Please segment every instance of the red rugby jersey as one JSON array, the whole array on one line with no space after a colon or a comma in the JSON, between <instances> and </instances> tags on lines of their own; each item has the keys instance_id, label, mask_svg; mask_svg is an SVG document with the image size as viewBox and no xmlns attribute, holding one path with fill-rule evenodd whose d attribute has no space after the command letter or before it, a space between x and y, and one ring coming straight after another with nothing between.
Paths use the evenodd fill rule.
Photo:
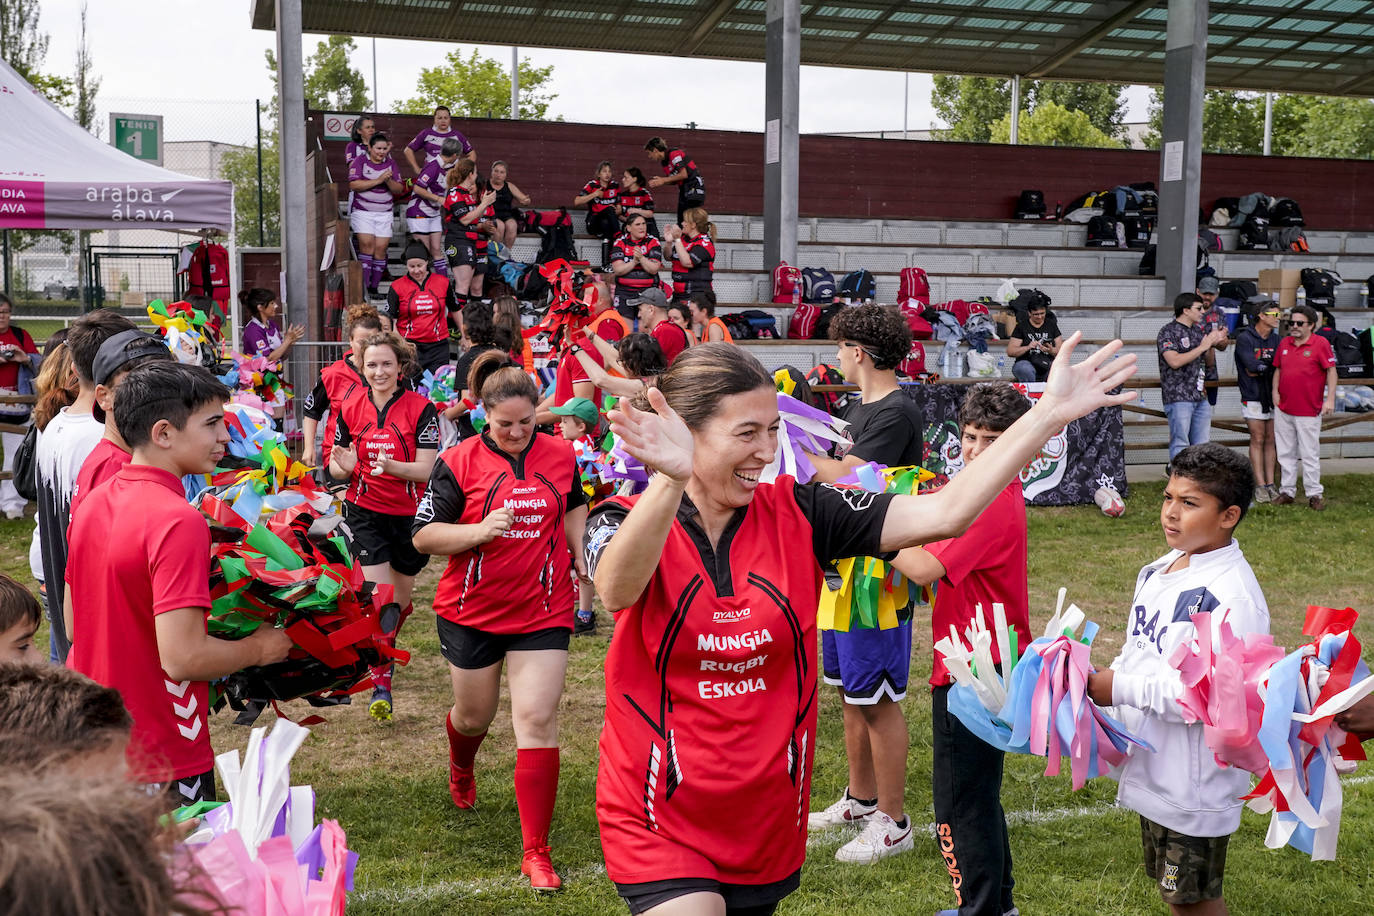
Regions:
<instances>
[{"instance_id":1,"label":"red rugby jersey","mask_svg":"<svg viewBox=\"0 0 1374 916\"><path fill-rule=\"evenodd\" d=\"M494 215L493 208L488 207L486 212L470 225L464 225L460 222L461 218L476 208L480 201L480 196L477 191L458 186L448 190L442 205L442 213L447 239L464 239L474 244L486 238L476 227L481 221Z\"/></svg>"},{"instance_id":2,"label":"red rugby jersey","mask_svg":"<svg viewBox=\"0 0 1374 916\"><path fill-rule=\"evenodd\" d=\"M709 878L729 883L764 884L782 880L800 868L805 854L817 697L816 628L823 560L875 553L891 496L816 484L799 486L788 476L759 486L749 506L737 510L714 550L685 495L654 574L638 602L617 614L615 635L606 660L606 713L599 749L597 812L608 875L618 883L636 883L683 877ZM615 497L597 507L589 520L586 548L591 571L637 497Z\"/></svg>"},{"instance_id":3,"label":"red rugby jersey","mask_svg":"<svg viewBox=\"0 0 1374 916\"><path fill-rule=\"evenodd\" d=\"M710 282L712 278L713 264L716 252L714 244L708 233L702 233L691 239L687 239L684 234L682 239L692 262L691 268L683 265L677 257L675 249L669 255L672 261L672 276L674 284L683 284L690 281L697 282Z\"/></svg>"},{"instance_id":4,"label":"red rugby jersey","mask_svg":"<svg viewBox=\"0 0 1374 916\"><path fill-rule=\"evenodd\" d=\"M388 312L395 322L397 333L407 340L422 343L429 343L448 339L448 313L459 310L448 277L432 272L427 275L422 283L417 283L407 274L393 281L388 292Z\"/></svg>"},{"instance_id":5,"label":"red rugby jersey","mask_svg":"<svg viewBox=\"0 0 1374 916\"><path fill-rule=\"evenodd\" d=\"M451 557L437 587L433 608L438 615L455 623L494 633L526 633L550 627L572 627L576 598L564 516L585 502L571 442L537 432L519 457L502 452L487 435L474 436L441 453L414 521L414 532L432 522L475 525L496 508L509 506L515 514L514 524L502 537Z\"/></svg>"},{"instance_id":6,"label":"red rugby jersey","mask_svg":"<svg viewBox=\"0 0 1374 916\"><path fill-rule=\"evenodd\" d=\"M360 389L364 390L368 388L366 381L347 356L324 367L315 386L307 396L303 408L304 415L317 421L328 413L322 441L322 455L324 466L328 465L336 431L339 410L345 398Z\"/></svg>"},{"instance_id":7,"label":"red rugby jersey","mask_svg":"<svg viewBox=\"0 0 1374 916\"><path fill-rule=\"evenodd\" d=\"M602 197L598 199L592 199L587 205L589 214L601 213L616 206L620 193L620 187L613 183L609 186L603 187L598 179L592 179L583 186L581 195L594 194L599 188L602 192Z\"/></svg>"},{"instance_id":8,"label":"red rugby jersey","mask_svg":"<svg viewBox=\"0 0 1374 916\"><path fill-rule=\"evenodd\" d=\"M681 149L670 149L661 165L665 176L669 176L678 170L685 169L687 173L684 184L697 174L697 167L694 161Z\"/></svg>"},{"instance_id":9,"label":"red rugby jersey","mask_svg":"<svg viewBox=\"0 0 1374 916\"><path fill-rule=\"evenodd\" d=\"M640 209L654 212L654 200L652 195L646 187L635 191L620 190L618 196L618 203L625 210L632 209Z\"/></svg>"},{"instance_id":10,"label":"red rugby jersey","mask_svg":"<svg viewBox=\"0 0 1374 916\"><path fill-rule=\"evenodd\" d=\"M424 483L405 480L385 474L373 476L371 469L376 458L384 453L401 462L415 462L418 450L437 450L440 438L437 411L429 399L415 392L401 389L380 409L374 404L370 388L365 386L347 397L340 406L334 444L341 447L356 442L358 461L344 496L345 500L360 507L384 514L413 516L426 487Z\"/></svg>"},{"instance_id":11,"label":"red rugby jersey","mask_svg":"<svg viewBox=\"0 0 1374 916\"><path fill-rule=\"evenodd\" d=\"M661 243L658 239L647 235L636 242L629 237L628 233L622 233L614 242L611 251L611 262L633 262L636 253L641 253L652 259L662 262L664 255ZM616 286L637 292L644 290L657 283L657 274L648 273L641 266L636 265L635 269L626 274L616 278Z\"/></svg>"}]
</instances>

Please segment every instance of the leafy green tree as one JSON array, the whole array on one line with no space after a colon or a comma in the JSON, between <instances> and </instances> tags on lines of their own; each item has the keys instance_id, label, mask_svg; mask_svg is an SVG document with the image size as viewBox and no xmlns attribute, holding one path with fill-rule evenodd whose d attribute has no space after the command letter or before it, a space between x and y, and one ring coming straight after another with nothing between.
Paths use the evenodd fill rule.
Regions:
<instances>
[{"instance_id":1,"label":"leafy green tree","mask_svg":"<svg viewBox=\"0 0 1374 916\"><path fill-rule=\"evenodd\" d=\"M1034 110L1022 112L1019 125L1019 142L1031 145L1066 146L1089 148L1121 148L1123 142L1099 129L1084 111L1070 109L1051 101L1042 101ZM1008 143L1010 136L1010 112L991 126L990 140L995 143Z\"/></svg>"},{"instance_id":2,"label":"leafy green tree","mask_svg":"<svg viewBox=\"0 0 1374 916\"><path fill-rule=\"evenodd\" d=\"M948 128L940 133L941 139L969 142L988 142L993 139L994 125L1005 118L1009 121L1011 103L1011 80L983 77L935 76L931 103ZM1107 137L1120 137L1123 132L1125 105L1121 84L1029 80L1022 83L1022 113L1032 113L1042 105L1053 104L1067 110L1082 113L1089 125ZM1020 138L1024 142L1050 142L1059 145L1075 145L1069 135L1029 141L1023 133ZM1075 131L1076 118L1072 122L1055 115L1044 123L1057 123ZM1024 131L1025 114L1021 124Z\"/></svg>"},{"instance_id":3,"label":"leafy green tree","mask_svg":"<svg viewBox=\"0 0 1374 916\"><path fill-rule=\"evenodd\" d=\"M404 113L428 115L439 105L448 106L455 118L510 117L510 82L508 69L496 60L482 56L474 49L465 60L456 48L446 55L444 65L421 70L417 89L419 94L401 103L397 109ZM535 67L523 58L519 61L520 117L527 120L544 120L550 104L557 96L547 90L554 70L552 66Z\"/></svg>"},{"instance_id":4,"label":"leafy green tree","mask_svg":"<svg viewBox=\"0 0 1374 916\"><path fill-rule=\"evenodd\" d=\"M1374 101L1366 99L1288 95L1277 95L1274 100L1271 145L1274 154L1331 158L1374 158ZM1203 97L1203 148L1205 152L1259 154L1263 152L1264 96L1259 93L1208 89ZM1162 92L1153 91L1149 103L1149 129L1143 138L1148 148L1159 149L1162 126Z\"/></svg>"},{"instance_id":5,"label":"leafy green tree","mask_svg":"<svg viewBox=\"0 0 1374 916\"><path fill-rule=\"evenodd\" d=\"M83 2L80 13L80 40L77 52L75 78L75 106L73 114L74 120L89 132L95 127L96 99L102 80L94 75L89 43L87 39L87 5Z\"/></svg>"},{"instance_id":6,"label":"leafy green tree","mask_svg":"<svg viewBox=\"0 0 1374 916\"><path fill-rule=\"evenodd\" d=\"M315 52L306 61L305 96L308 107L334 111L360 112L369 109L370 99L363 74L350 65L350 55L356 48L353 37L332 34L326 41L319 42Z\"/></svg>"},{"instance_id":7,"label":"leafy green tree","mask_svg":"<svg viewBox=\"0 0 1374 916\"><path fill-rule=\"evenodd\" d=\"M49 35L39 29L40 10L38 0L0 0L0 56L36 89L60 107L69 107L72 101L73 85L70 79L46 74L41 71L49 44Z\"/></svg>"},{"instance_id":8,"label":"leafy green tree","mask_svg":"<svg viewBox=\"0 0 1374 916\"><path fill-rule=\"evenodd\" d=\"M948 128L938 133L941 139L965 142L989 142L993 124L1010 111L1011 103L1010 81L983 77L935 75L932 96L932 104L936 112Z\"/></svg>"},{"instance_id":9,"label":"leafy green tree","mask_svg":"<svg viewBox=\"0 0 1374 916\"><path fill-rule=\"evenodd\" d=\"M276 131L264 131L262 146L262 171L263 233L260 241L259 232L259 216L257 150L255 146L229 150L221 157L220 176L232 183L234 190L234 213L236 238L241 245L275 247L281 244L280 221L280 172Z\"/></svg>"},{"instance_id":10,"label":"leafy green tree","mask_svg":"<svg viewBox=\"0 0 1374 916\"><path fill-rule=\"evenodd\" d=\"M1083 113L1091 124L1107 136L1123 138L1126 103L1123 92L1125 85L1092 82L1030 81L1027 94L1028 108L1033 112L1045 103L1054 103L1066 109Z\"/></svg>"}]
</instances>

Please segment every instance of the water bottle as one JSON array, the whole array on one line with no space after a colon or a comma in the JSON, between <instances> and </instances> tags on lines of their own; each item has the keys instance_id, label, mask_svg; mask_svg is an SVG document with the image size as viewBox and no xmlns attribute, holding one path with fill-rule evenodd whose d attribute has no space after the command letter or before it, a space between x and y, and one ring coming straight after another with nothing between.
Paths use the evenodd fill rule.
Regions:
<instances>
[{"instance_id":1,"label":"water bottle","mask_svg":"<svg viewBox=\"0 0 1374 916\"><path fill-rule=\"evenodd\" d=\"M1305 306L1307 298L1305 288L1301 286L1299 286L1296 291L1296 306Z\"/></svg>"},{"instance_id":2,"label":"water bottle","mask_svg":"<svg viewBox=\"0 0 1374 916\"><path fill-rule=\"evenodd\" d=\"M1006 355L999 355L997 360L996 369L996 378L1002 378L1006 377Z\"/></svg>"},{"instance_id":3,"label":"water bottle","mask_svg":"<svg viewBox=\"0 0 1374 916\"><path fill-rule=\"evenodd\" d=\"M791 301L795 309L801 302L801 293L800 286L796 283L794 283L792 288Z\"/></svg>"}]
</instances>

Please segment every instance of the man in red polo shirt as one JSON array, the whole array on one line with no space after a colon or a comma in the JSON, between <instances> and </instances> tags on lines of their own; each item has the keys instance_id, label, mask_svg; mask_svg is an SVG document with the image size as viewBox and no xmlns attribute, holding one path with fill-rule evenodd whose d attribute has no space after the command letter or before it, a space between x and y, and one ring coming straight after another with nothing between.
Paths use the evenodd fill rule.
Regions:
<instances>
[{"instance_id":1,"label":"man in red polo shirt","mask_svg":"<svg viewBox=\"0 0 1374 916\"><path fill-rule=\"evenodd\" d=\"M282 661L293 644L284 631L264 626L240 641L211 638L205 626L209 608L210 536L206 520L186 502L181 477L211 472L223 456L228 437L222 413L229 391L205 369L160 360L135 369L121 382L113 407L114 420L133 453L130 463L89 495L71 524L67 581L71 595L69 627L73 645L68 665L102 684L119 690L135 722L126 755L133 780L163 788L174 806L214 798L213 757L208 730L208 682L250 666Z\"/></svg>"},{"instance_id":2,"label":"man in red polo shirt","mask_svg":"<svg viewBox=\"0 0 1374 916\"><path fill-rule=\"evenodd\" d=\"M1000 797L1004 755L977 737L946 711L951 680L940 656L936 653L932 675L932 790L939 845L954 884L958 910L942 910L938 916L1015 913L1010 847ZM1025 503L1020 479L1013 480L962 536L900 551L893 566L919 584L938 583L932 615L933 639L947 636L952 625L961 636L981 606L991 629L993 602L1003 604L1008 625L1017 632L1018 646L1030 644L1027 568L1027 529ZM969 389L961 409L962 457L966 465L974 460L1031 407L1027 398L1006 383L981 383Z\"/></svg>"},{"instance_id":3,"label":"man in red polo shirt","mask_svg":"<svg viewBox=\"0 0 1374 916\"><path fill-rule=\"evenodd\" d=\"M638 298L631 300L630 305L638 307L640 329L649 333L657 340L663 352L667 366L671 367L676 356L690 345L686 330L670 321L667 309L667 298L660 287L654 286L643 291Z\"/></svg>"},{"instance_id":4,"label":"man in red polo shirt","mask_svg":"<svg viewBox=\"0 0 1374 916\"><path fill-rule=\"evenodd\" d=\"M1304 493L1311 509L1319 511L1325 507L1320 476L1320 442L1321 418L1333 413L1337 379L1334 353L1327 339L1316 334L1317 312L1305 304L1292 308L1289 321L1290 335L1281 341L1273 361L1273 393L1275 446L1280 470L1279 496L1272 501L1276 506L1295 503L1298 463L1302 464Z\"/></svg>"}]
</instances>

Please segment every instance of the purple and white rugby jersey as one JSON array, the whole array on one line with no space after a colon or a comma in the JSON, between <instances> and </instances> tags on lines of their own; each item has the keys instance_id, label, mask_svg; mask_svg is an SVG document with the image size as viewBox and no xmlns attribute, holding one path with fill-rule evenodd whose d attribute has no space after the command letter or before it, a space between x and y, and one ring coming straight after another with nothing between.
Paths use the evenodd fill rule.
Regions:
<instances>
[{"instance_id":1,"label":"purple and white rugby jersey","mask_svg":"<svg viewBox=\"0 0 1374 916\"><path fill-rule=\"evenodd\" d=\"M399 168L393 159L389 156L380 163L375 163L366 155L353 160L350 166L349 181L371 180L387 175L396 182L400 182L402 178ZM353 191L351 209L375 212L390 212L393 206L393 196L386 184L382 183L372 188L362 191Z\"/></svg>"},{"instance_id":2,"label":"purple and white rugby jersey","mask_svg":"<svg viewBox=\"0 0 1374 916\"><path fill-rule=\"evenodd\" d=\"M441 158L436 158L426 163L415 180L414 185L442 198L445 194L447 173L452 166L445 168ZM440 207L417 194L412 194L405 214L406 218L425 219L440 216Z\"/></svg>"},{"instance_id":3,"label":"purple and white rugby jersey","mask_svg":"<svg viewBox=\"0 0 1374 916\"><path fill-rule=\"evenodd\" d=\"M473 148L471 144L464 135L455 128L451 128L446 132L439 132L431 124L419 132L407 147L418 152L423 151L426 163L438 158L444 141L449 138L456 138L461 144L460 155L466 156Z\"/></svg>"}]
</instances>

